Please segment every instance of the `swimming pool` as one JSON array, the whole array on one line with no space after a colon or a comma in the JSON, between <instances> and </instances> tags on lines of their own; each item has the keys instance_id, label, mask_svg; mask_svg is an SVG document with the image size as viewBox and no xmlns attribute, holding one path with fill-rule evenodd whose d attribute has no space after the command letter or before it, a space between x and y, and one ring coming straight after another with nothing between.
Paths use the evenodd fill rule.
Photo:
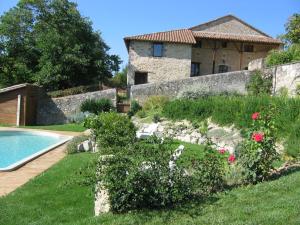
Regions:
<instances>
[{"instance_id":1,"label":"swimming pool","mask_svg":"<svg viewBox=\"0 0 300 225\"><path fill-rule=\"evenodd\" d=\"M0 171L7 171L12 170L35 158L56 147L64 143L73 137L68 136L64 136L46 132L34 131L0 131Z\"/></svg>"}]
</instances>

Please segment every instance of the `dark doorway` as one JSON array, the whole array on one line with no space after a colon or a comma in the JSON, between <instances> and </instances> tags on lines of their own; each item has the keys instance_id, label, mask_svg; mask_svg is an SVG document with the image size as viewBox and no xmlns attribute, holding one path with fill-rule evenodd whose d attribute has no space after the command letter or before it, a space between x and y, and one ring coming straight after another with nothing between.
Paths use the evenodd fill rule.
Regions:
<instances>
[{"instance_id":1,"label":"dark doorway","mask_svg":"<svg viewBox=\"0 0 300 225\"><path fill-rule=\"evenodd\" d=\"M148 82L148 73L144 72L135 72L135 79L134 84L136 85L140 84L144 84Z\"/></svg>"}]
</instances>

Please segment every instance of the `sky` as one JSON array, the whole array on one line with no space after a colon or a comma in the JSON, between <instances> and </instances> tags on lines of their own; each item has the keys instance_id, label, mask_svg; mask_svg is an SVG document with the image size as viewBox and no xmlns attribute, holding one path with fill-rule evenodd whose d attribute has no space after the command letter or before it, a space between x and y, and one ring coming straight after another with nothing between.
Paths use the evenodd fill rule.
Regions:
<instances>
[{"instance_id":1,"label":"sky","mask_svg":"<svg viewBox=\"0 0 300 225\"><path fill-rule=\"evenodd\" d=\"M284 25L289 17L294 13L300 13L300 0L205 0L143 0L72 0L78 4L78 9L84 17L88 17L92 21L94 29L101 32L103 38L110 47L110 53L119 55L123 61L122 67L128 62L128 54L123 39L126 36L178 29L191 27L217 18L229 14L233 14L246 22L268 34L274 37L285 32ZM1 15L17 4L18 0L0 0L0 15Z\"/></svg>"}]
</instances>

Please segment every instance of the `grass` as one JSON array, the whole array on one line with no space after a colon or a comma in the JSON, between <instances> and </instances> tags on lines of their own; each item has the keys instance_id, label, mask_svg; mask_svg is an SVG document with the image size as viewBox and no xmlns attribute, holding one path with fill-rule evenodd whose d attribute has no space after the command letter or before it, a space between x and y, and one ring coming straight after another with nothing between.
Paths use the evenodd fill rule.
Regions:
<instances>
[{"instance_id":1,"label":"grass","mask_svg":"<svg viewBox=\"0 0 300 225\"><path fill-rule=\"evenodd\" d=\"M298 132L300 127L300 98L284 98L280 97L258 96L213 96L211 97L202 98L195 100L188 100L184 99L171 101L164 106L163 111L163 115L168 118L174 120L179 120L186 119L192 121L199 121L210 118L215 122L221 125L230 125L234 124L237 128L244 129L250 127L252 122L251 118L251 114L255 112L259 112L265 109L267 110L271 104L276 106L277 113L274 117L275 122L278 129L278 137L286 140L287 152L290 155L296 157L300 152L300 141Z\"/></svg>"},{"instance_id":2,"label":"grass","mask_svg":"<svg viewBox=\"0 0 300 225\"><path fill-rule=\"evenodd\" d=\"M92 162L96 155L89 153L81 153L79 154L69 155L64 159L44 173L29 182L25 185L9 195L0 199L0 224L18 225L22 224L49 225L59 225L63 224L74 225L80 225L84 224L89 225L99 224L108 225L131 225L142 224L151 225L168 224L172 225L197 224L228 224L232 225L239 224L247 225L262 224L270 225L289 224L300 224L300 201L299 197L300 193L300 172L296 172L292 174L282 177L277 180L269 182L265 182L254 186L248 186L235 189L216 195L204 202L184 205L173 209L148 211L133 212L125 214L114 214L110 213L102 215L99 217L93 217L93 203L94 199L92 183L83 184L86 179L84 171L91 166L90 170L94 170Z\"/></svg>"},{"instance_id":3,"label":"grass","mask_svg":"<svg viewBox=\"0 0 300 225\"><path fill-rule=\"evenodd\" d=\"M24 128L37 129L48 130L63 131L78 132L82 132L86 130L86 128L84 128L82 124L79 124L72 123L68 124L55 125L37 126L20 126Z\"/></svg>"}]
</instances>

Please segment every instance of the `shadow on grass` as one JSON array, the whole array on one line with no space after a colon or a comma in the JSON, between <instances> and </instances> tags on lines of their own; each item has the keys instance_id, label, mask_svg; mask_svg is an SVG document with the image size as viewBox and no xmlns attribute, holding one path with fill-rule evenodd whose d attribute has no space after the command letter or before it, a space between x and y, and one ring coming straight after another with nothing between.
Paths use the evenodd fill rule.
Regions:
<instances>
[{"instance_id":1,"label":"shadow on grass","mask_svg":"<svg viewBox=\"0 0 300 225\"><path fill-rule=\"evenodd\" d=\"M186 217L195 218L201 216L204 208L208 205L216 202L220 199L215 196L210 196L202 199L196 198L187 202L179 204L175 206L169 206L165 208L158 209L146 208L142 210L136 210L124 213L117 213L112 215L119 216L126 215L130 214L131 219L133 219L134 224L144 224L150 221L155 221L159 220L159 223L168 224L176 218L181 217Z\"/></svg>"},{"instance_id":2,"label":"shadow on grass","mask_svg":"<svg viewBox=\"0 0 300 225\"><path fill-rule=\"evenodd\" d=\"M288 165L283 167L279 169L271 175L269 179L267 180L275 180L280 178L281 177L289 175L293 173L298 172L300 171L300 164L291 164L293 165Z\"/></svg>"}]
</instances>

